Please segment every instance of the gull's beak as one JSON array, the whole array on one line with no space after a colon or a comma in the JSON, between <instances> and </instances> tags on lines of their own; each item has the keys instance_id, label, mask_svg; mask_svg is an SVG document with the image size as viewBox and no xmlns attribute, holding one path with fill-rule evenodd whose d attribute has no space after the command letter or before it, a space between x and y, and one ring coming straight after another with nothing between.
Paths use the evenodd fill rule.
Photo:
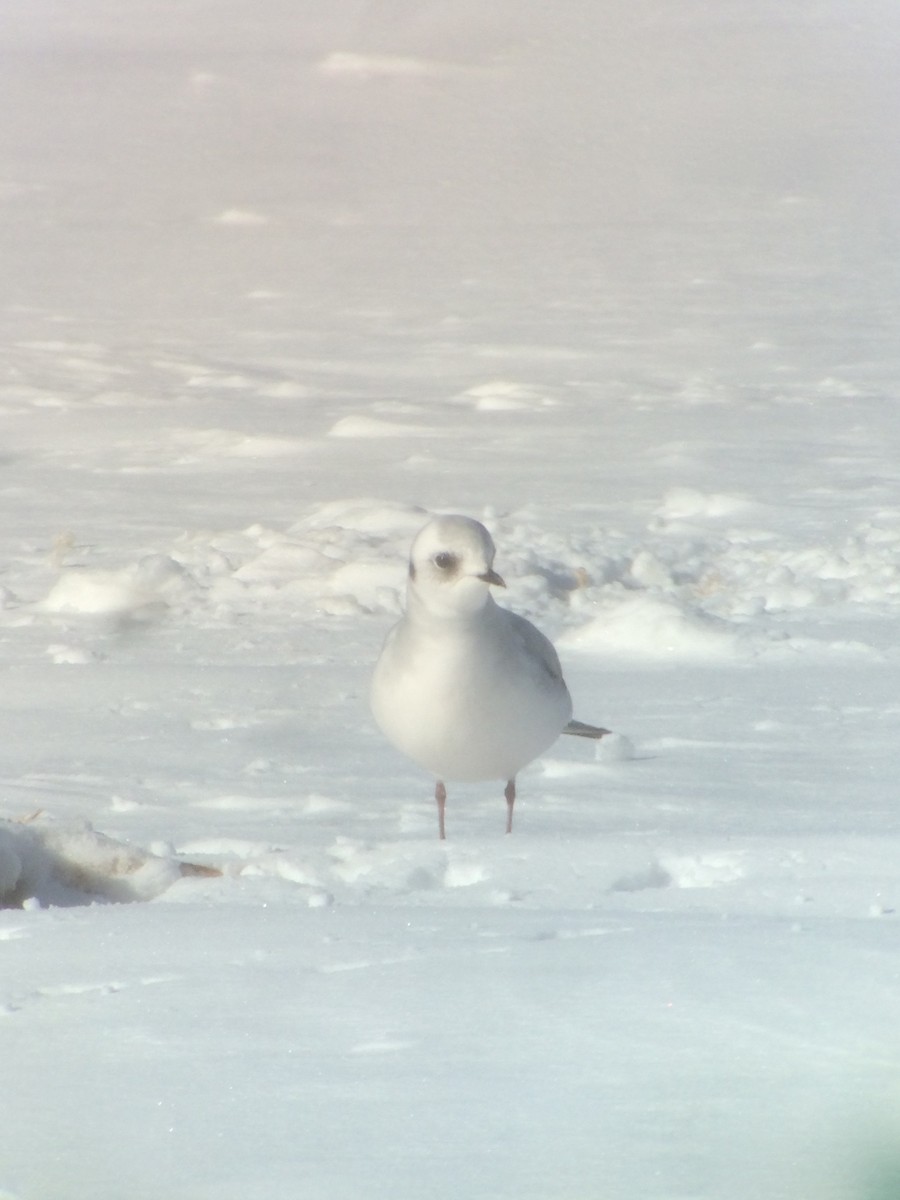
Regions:
<instances>
[{"instance_id":1,"label":"gull's beak","mask_svg":"<svg viewBox=\"0 0 900 1200\"><path fill-rule=\"evenodd\" d=\"M504 581L498 573L492 568L476 577L491 585L502 587L506 586Z\"/></svg>"}]
</instances>

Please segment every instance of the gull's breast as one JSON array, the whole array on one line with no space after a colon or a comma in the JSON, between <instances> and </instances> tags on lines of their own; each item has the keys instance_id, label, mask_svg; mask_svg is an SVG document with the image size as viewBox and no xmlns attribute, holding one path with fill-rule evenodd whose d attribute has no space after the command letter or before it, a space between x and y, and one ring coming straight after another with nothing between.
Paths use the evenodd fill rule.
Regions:
<instances>
[{"instance_id":1,"label":"gull's breast","mask_svg":"<svg viewBox=\"0 0 900 1200\"><path fill-rule=\"evenodd\" d=\"M401 623L386 645L374 673L371 696L373 715L390 742L414 761L445 781L508 779L552 745L571 715L571 702L565 684L511 643L506 645L495 629L487 638L477 631L453 638L410 637Z\"/></svg>"}]
</instances>

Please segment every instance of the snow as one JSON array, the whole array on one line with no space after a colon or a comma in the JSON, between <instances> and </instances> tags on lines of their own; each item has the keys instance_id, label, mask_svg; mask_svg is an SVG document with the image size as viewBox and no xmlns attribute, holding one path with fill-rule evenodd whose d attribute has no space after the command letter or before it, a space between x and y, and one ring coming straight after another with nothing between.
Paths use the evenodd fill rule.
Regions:
<instances>
[{"instance_id":1,"label":"snow","mask_svg":"<svg viewBox=\"0 0 900 1200\"><path fill-rule=\"evenodd\" d=\"M708 3L332 3L31 0L0 15L0 247L5 335L0 346L0 1064L1 1200L419 1199L892 1200L900 1191L900 803L897 796L900 432L897 416L898 10L888 2ZM431 511L465 512L490 526L509 603L555 638L580 717L616 731L597 745L565 738L520 777L516 833L505 838L502 790L483 784L453 789L447 845L438 843L431 782L384 743L367 712L368 673L402 602L409 541Z\"/></svg>"}]
</instances>

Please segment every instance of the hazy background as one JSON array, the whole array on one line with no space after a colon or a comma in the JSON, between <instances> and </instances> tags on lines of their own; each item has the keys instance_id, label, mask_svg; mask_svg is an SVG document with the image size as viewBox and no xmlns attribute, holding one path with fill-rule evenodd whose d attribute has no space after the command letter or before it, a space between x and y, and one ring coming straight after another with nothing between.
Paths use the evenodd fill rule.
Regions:
<instances>
[{"instance_id":1,"label":"hazy background","mask_svg":"<svg viewBox=\"0 0 900 1200\"><path fill-rule=\"evenodd\" d=\"M225 872L181 879L148 903L98 905L78 874L71 907L0 912L0 1190L23 1200L384 1198L440 1200L606 1196L631 1200L896 1200L896 1181L864 1189L868 1146L897 1146L897 678L900 557L897 1L350 3L343 0L8 0L0 5L0 750L2 869L14 899L22 869L47 904L60 854L37 855L31 838L120 878L122 844L161 853L136 899L168 884L175 854ZM509 603L556 639L579 713L624 735L597 758L568 738L522 775L515 837L503 838L503 799L489 783L451 791L446 846L437 842L431 782L383 741L366 710L370 668L402 602L409 540L429 509L469 512L491 525Z\"/></svg>"},{"instance_id":2,"label":"hazy background","mask_svg":"<svg viewBox=\"0 0 900 1200\"><path fill-rule=\"evenodd\" d=\"M455 278L482 268L496 279L564 261L569 279L624 258L635 272L654 253L652 233L686 222L753 219L779 205L803 207L789 220L786 251L813 270L823 254L882 273L895 271L900 117L900 10L892 3L647 0L536 2L298 2L285 14L281 0L89 4L30 0L0 13L0 241L6 302L57 305L162 318L183 307L199 316L224 290L294 286L310 299L388 276L421 288L423 271ZM515 290L542 284L519 276ZM564 241L577 226L577 250Z\"/></svg>"}]
</instances>

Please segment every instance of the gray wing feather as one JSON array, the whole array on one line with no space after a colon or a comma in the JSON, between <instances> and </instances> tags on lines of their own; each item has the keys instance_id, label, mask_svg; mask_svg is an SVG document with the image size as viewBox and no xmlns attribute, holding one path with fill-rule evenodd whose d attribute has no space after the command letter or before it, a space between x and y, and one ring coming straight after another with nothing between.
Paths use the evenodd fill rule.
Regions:
<instances>
[{"instance_id":1,"label":"gray wing feather","mask_svg":"<svg viewBox=\"0 0 900 1200\"><path fill-rule=\"evenodd\" d=\"M562 668L556 651L553 645L546 636L537 629L531 622L517 614L507 610L509 617L513 619L513 626L519 639L530 654L537 659L550 676L558 681L563 682Z\"/></svg>"},{"instance_id":2,"label":"gray wing feather","mask_svg":"<svg viewBox=\"0 0 900 1200\"><path fill-rule=\"evenodd\" d=\"M565 688L560 661L553 644L528 620L513 612L508 612L517 635L526 648L547 672L549 676L556 680ZM609 730L572 719L567 724L562 731L565 734L598 740L609 734Z\"/></svg>"}]
</instances>

